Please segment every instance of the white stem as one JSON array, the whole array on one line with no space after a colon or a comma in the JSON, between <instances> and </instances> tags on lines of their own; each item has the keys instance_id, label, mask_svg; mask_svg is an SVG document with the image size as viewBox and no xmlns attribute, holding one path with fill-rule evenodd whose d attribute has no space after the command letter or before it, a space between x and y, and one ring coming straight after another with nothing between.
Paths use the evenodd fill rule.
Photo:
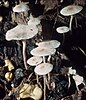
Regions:
<instances>
[{"instance_id":1,"label":"white stem","mask_svg":"<svg viewBox=\"0 0 86 100\"><path fill-rule=\"evenodd\" d=\"M46 100L46 75L43 76L44 80L44 100Z\"/></svg>"},{"instance_id":2,"label":"white stem","mask_svg":"<svg viewBox=\"0 0 86 100\"><path fill-rule=\"evenodd\" d=\"M43 63L47 62L45 60L45 56L43 56Z\"/></svg>"},{"instance_id":3,"label":"white stem","mask_svg":"<svg viewBox=\"0 0 86 100\"><path fill-rule=\"evenodd\" d=\"M50 62L51 56L50 54L47 61Z\"/></svg>"},{"instance_id":4,"label":"white stem","mask_svg":"<svg viewBox=\"0 0 86 100\"><path fill-rule=\"evenodd\" d=\"M23 52L22 50L23 54L23 59L25 68L27 71L28 66L27 68L26 56L26 41L23 40L22 42L23 46Z\"/></svg>"},{"instance_id":5,"label":"white stem","mask_svg":"<svg viewBox=\"0 0 86 100\"><path fill-rule=\"evenodd\" d=\"M72 26L73 16L71 15L69 27L70 31L72 30Z\"/></svg>"},{"instance_id":6,"label":"white stem","mask_svg":"<svg viewBox=\"0 0 86 100\"><path fill-rule=\"evenodd\" d=\"M37 83L39 83L39 81L38 74L36 74Z\"/></svg>"},{"instance_id":7,"label":"white stem","mask_svg":"<svg viewBox=\"0 0 86 100\"><path fill-rule=\"evenodd\" d=\"M71 83L70 80L70 75L68 75L68 83L69 81L68 88L69 88Z\"/></svg>"}]
</instances>

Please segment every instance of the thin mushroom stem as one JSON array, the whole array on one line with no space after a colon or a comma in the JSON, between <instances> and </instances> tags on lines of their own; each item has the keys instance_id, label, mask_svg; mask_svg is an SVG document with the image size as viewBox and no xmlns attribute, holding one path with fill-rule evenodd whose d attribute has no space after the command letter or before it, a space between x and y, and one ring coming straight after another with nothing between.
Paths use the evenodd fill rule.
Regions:
<instances>
[{"instance_id":1,"label":"thin mushroom stem","mask_svg":"<svg viewBox=\"0 0 86 100\"><path fill-rule=\"evenodd\" d=\"M39 82L38 73L37 75L36 73L37 85Z\"/></svg>"},{"instance_id":2,"label":"thin mushroom stem","mask_svg":"<svg viewBox=\"0 0 86 100\"><path fill-rule=\"evenodd\" d=\"M71 15L69 26L70 32L72 30L72 26L73 16Z\"/></svg>"},{"instance_id":3,"label":"thin mushroom stem","mask_svg":"<svg viewBox=\"0 0 86 100\"><path fill-rule=\"evenodd\" d=\"M23 47L23 52L22 50L23 54L23 59L25 68L27 71L28 66L27 68L26 57L26 41L24 40L22 41Z\"/></svg>"},{"instance_id":4,"label":"thin mushroom stem","mask_svg":"<svg viewBox=\"0 0 86 100\"><path fill-rule=\"evenodd\" d=\"M51 56L50 54L47 61L50 62Z\"/></svg>"},{"instance_id":5,"label":"thin mushroom stem","mask_svg":"<svg viewBox=\"0 0 86 100\"><path fill-rule=\"evenodd\" d=\"M65 38L65 34L63 32L63 37L62 46L64 44Z\"/></svg>"},{"instance_id":6,"label":"thin mushroom stem","mask_svg":"<svg viewBox=\"0 0 86 100\"><path fill-rule=\"evenodd\" d=\"M44 81L44 100L46 100L46 75L43 75Z\"/></svg>"},{"instance_id":7,"label":"thin mushroom stem","mask_svg":"<svg viewBox=\"0 0 86 100\"><path fill-rule=\"evenodd\" d=\"M47 62L45 60L45 56L43 56L43 63Z\"/></svg>"}]
</instances>

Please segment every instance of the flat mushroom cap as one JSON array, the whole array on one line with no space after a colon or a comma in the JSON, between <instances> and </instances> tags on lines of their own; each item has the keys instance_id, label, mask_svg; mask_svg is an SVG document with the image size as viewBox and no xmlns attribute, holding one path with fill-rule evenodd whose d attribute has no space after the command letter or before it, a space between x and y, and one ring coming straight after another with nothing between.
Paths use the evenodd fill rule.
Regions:
<instances>
[{"instance_id":1,"label":"flat mushroom cap","mask_svg":"<svg viewBox=\"0 0 86 100\"><path fill-rule=\"evenodd\" d=\"M56 50L53 48L40 47L37 47L33 49L33 51L32 49L30 53L35 56L46 56L50 55L55 54Z\"/></svg>"},{"instance_id":2,"label":"flat mushroom cap","mask_svg":"<svg viewBox=\"0 0 86 100\"><path fill-rule=\"evenodd\" d=\"M58 48L59 47L61 43L59 41L55 40L47 40L49 41L45 41L37 43L38 46L41 47L46 47L49 48L47 47L52 48Z\"/></svg>"},{"instance_id":3,"label":"flat mushroom cap","mask_svg":"<svg viewBox=\"0 0 86 100\"><path fill-rule=\"evenodd\" d=\"M84 8L82 6L74 5L70 5L65 7L60 11L61 14L65 16L70 16L78 13Z\"/></svg>"},{"instance_id":4,"label":"flat mushroom cap","mask_svg":"<svg viewBox=\"0 0 86 100\"><path fill-rule=\"evenodd\" d=\"M6 36L6 40L10 41L11 40L24 40L29 39L35 36L38 32L38 28L35 26L29 25L25 25L19 24L21 25L18 25L14 28L10 30L7 31Z\"/></svg>"},{"instance_id":5,"label":"flat mushroom cap","mask_svg":"<svg viewBox=\"0 0 86 100\"><path fill-rule=\"evenodd\" d=\"M62 34L67 33L70 29L66 26L62 26L57 28L56 29L57 32Z\"/></svg>"},{"instance_id":6,"label":"flat mushroom cap","mask_svg":"<svg viewBox=\"0 0 86 100\"><path fill-rule=\"evenodd\" d=\"M74 78L72 79L74 79L77 87L79 85L84 82L82 81L84 80L82 76L76 75L72 77Z\"/></svg>"},{"instance_id":7,"label":"flat mushroom cap","mask_svg":"<svg viewBox=\"0 0 86 100\"><path fill-rule=\"evenodd\" d=\"M34 72L38 74L39 75L45 75L52 71L53 67L53 65L49 63L43 63L35 67Z\"/></svg>"},{"instance_id":8,"label":"flat mushroom cap","mask_svg":"<svg viewBox=\"0 0 86 100\"><path fill-rule=\"evenodd\" d=\"M28 5L25 4L27 3L21 3L17 5L13 8L13 12L18 12L16 13L24 12L30 10Z\"/></svg>"},{"instance_id":9,"label":"flat mushroom cap","mask_svg":"<svg viewBox=\"0 0 86 100\"><path fill-rule=\"evenodd\" d=\"M27 60L27 64L32 65L30 66L35 66L41 63L42 61L42 57L41 57L36 56L32 57Z\"/></svg>"}]
</instances>

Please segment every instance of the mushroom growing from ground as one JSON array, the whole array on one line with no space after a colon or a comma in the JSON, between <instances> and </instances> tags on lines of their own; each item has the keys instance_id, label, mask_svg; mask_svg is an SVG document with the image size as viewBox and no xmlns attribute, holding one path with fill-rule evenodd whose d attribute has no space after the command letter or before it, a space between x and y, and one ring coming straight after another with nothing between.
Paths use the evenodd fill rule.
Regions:
<instances>
[{"instance_id":1,"label":"mushroom growing from ground","mask_svg":"<svg viewBox=\"0 0 86 100\"><path fill-rule=\"evenodd\" d=\"M53 65L49 63L41 63L43 64L39 64L39 65L35 67L34 72L38 74L39 75L43 75L44 83L44 100L46 100L46 74L50 73L52 71L53 67Z\"/></svg>"},{"instance_id":2,"label":"mushroom growing from ground","mask_svg":"<svg viewBox=\"0 0 86 100\"><path fill-rule=\"evenodd\" d=\"M13 12L17 13L15 12L20 13L21 13L23 19L26 24L26 21L24 17L24 13L30 10L28 4L27 6L28 2L21 2L21 3L17 5L13 8Z\"/></svg>"},{"instance_id":3,"label":"mushroom growing from ground","mask_svg":"<svg viewBox=\"0 0 86 100\"><path fill-rule=\"evenodd\" d=\"M60 42L56 40L46 40L48 41L43 41L35 44L38 45L40 47L53 48L58 48L60 46ZM49 63L50 61L51 55L49 55L48 60Z\"/></svg>"},{"instance_id":4,"label":"mushroom growing from ground","mask_svg":"<svg viewBox=\"0 0 86 100\"><path fill-rule=\"evenodd\" d=\"M14 28L7 31L6 35L6 39L7 41L16 40L21 40L23 45L22 52L23 50L23 55L24 65L27 70L26 56L26 39L30 39L35 36L38 32L38 28L35 26L29 25L25 25L19 24L21 25L18 25Z\"/></svg>"},{"instance_id":5,"label":"mushroom growing from ground","mask_svg":"<svg viewBox=\"0 0 86 100\"><path fill-rule=\"evenodd\" d=\"M32 66L36 66L42 62L42 57L34 56L32 57L27 60L27 64L31 65ZM38 84L39 82L38 75L36 75L37 81Z\"/></svg>"},{"instance_id":6,"label":"mushroom growing from ground","mask_svg":"<svg viewBox=\"0 0 86 100\"><path fill-rule=\"evenodd\" d=\"M66 26L62 26L57 28L56 27L56 31L61 34L63 34L63 38L62 45L64 43L65 37L65 33L69 32L69 28Z\"/></svg>"},{"instance_id":7,"label":"mushroom growing from ground","mask_svg":"<svg viewBox=\"0 0 86 100\"><path fill-rule=\"evenodd\" d=\"M75 80L76 87L79 92L78 84L79 86L82 82L85 86L84 79L83 77L79 75L75 75L76 76L73 76L74 81Z\"/></svg>"},{"instance_id":8,"label":"mushroom growing from ground","mask_svg":"<svg viewBox=\"0 0 86 100\"><path fill-rule=\"evenodd\" d=\"M71 16L70 20L69 29L72 30L72 25L73 15L74 15L80 12L83 8L82 6L74 5L70 5L65 7L59 12L64 16Z\"/></svg>"}]
</instances>

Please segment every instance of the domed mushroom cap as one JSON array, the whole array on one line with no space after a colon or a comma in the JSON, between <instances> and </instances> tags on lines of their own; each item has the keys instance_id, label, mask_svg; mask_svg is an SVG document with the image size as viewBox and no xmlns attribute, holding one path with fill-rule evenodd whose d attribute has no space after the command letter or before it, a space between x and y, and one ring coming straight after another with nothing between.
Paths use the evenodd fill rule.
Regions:
<instances>
[{"instance_id":1,"label":"domed mushroom cap","mask_svg":"<svg viewBox=\"0 0 86 100\"><path fill-rule=\"evenodd\" d=\"M32 66L35 66L41 63L42 61L42 57L39 57L35 56L30 58L27 60L27 63Z\"/></svg>"},{"instance_id":2,"label":"domed mushroom cap","mask_svg":"<svg viewBox=\"0 0 86 100\"><path fill-rule=\"evenodd\" d=\"M60 11L61 14L65 16L70 16L78 13L84 8L82 6L74 5L70 5L65 7Z\"/></svg>"},{"instance_id":3,"label":"domed mushroom cap","mask_svg":"<svg viewBox=\"0 0 86 100\"><path fill-rule=\"evenodd\" d=\"M58 48L59 47L61 43L59 41L55 40L48 40L50 41L45 41L37 43L38 46L41 47L46 47L49 48L47 47L52 48Z\"/></svg>"},{"instance_id":4,"label":"domed mushroom cap","mask_svg":"<svg viewBox=\"0 0 86 100\"><path fill-rule=\"evenodd\" d=\"M17 5L13 8L14 13L15 12L16 12L20 13L18 12L24 12L30 10L28 5L25 5L28 3L21 3Z\"/></svg>"},{"instance_id":5,"label":"domed mushroom cap","mask_svg":"<svg viewBox=\"0 0 86 100\"><path fill-rule=\"evenodd\" d=\"M46 56L50 55L55 54L56 50L53 48L40 47L35 47L37 48L34 48L31 52L32 55L37 56Z\"/></svg>"},{"instance_id":6,"label":"domed mushroom cap","mask_svg":"<svg viewBox=\"0 0 86 100\"><path fill-rule=\"evenodd\" d=\"M77 87L79 85L84 82L82 81L84 80L82 76L76 75L72 77L74 78L72 79L74 79Z\"/></svg>"},{"instance_id":7,"label":"domed mushroom cap","mask_svg":"<svg viewBox=\"0 0 86 100\"><path fill-rule=\"evenodd\" d=\"M35 36L38 32L38 28L36 26L30 25L25 25L19 24L21 25L18 25L14 28L10 30L7 31L6 36L6 40L10 41L11 40L22 40L29 39Z\"/></svg>"},{"instance_id":8,"label":"domed mushroom cap","mask_svg":"<svg viewBox=\"0 0 86 100\"><path fill-rule=\"evenodd\" d=\"M62 26L57 28L56 27L56 31L59 33L64 34L62 33L67 33L70 29L66 26Z\"/></svg>"},{"instance_id":9,"label":"domed mushroom cap","mask_svg":"<svg viewBox=\"0 0 86 100\"><path fill-rule=\"evenodd\" d=\"M39 75L45 75L52 71L53 67L53 65L49 63L43 63L35 67L34 72L38 74Z\"/></svg>"}]
</instances>

